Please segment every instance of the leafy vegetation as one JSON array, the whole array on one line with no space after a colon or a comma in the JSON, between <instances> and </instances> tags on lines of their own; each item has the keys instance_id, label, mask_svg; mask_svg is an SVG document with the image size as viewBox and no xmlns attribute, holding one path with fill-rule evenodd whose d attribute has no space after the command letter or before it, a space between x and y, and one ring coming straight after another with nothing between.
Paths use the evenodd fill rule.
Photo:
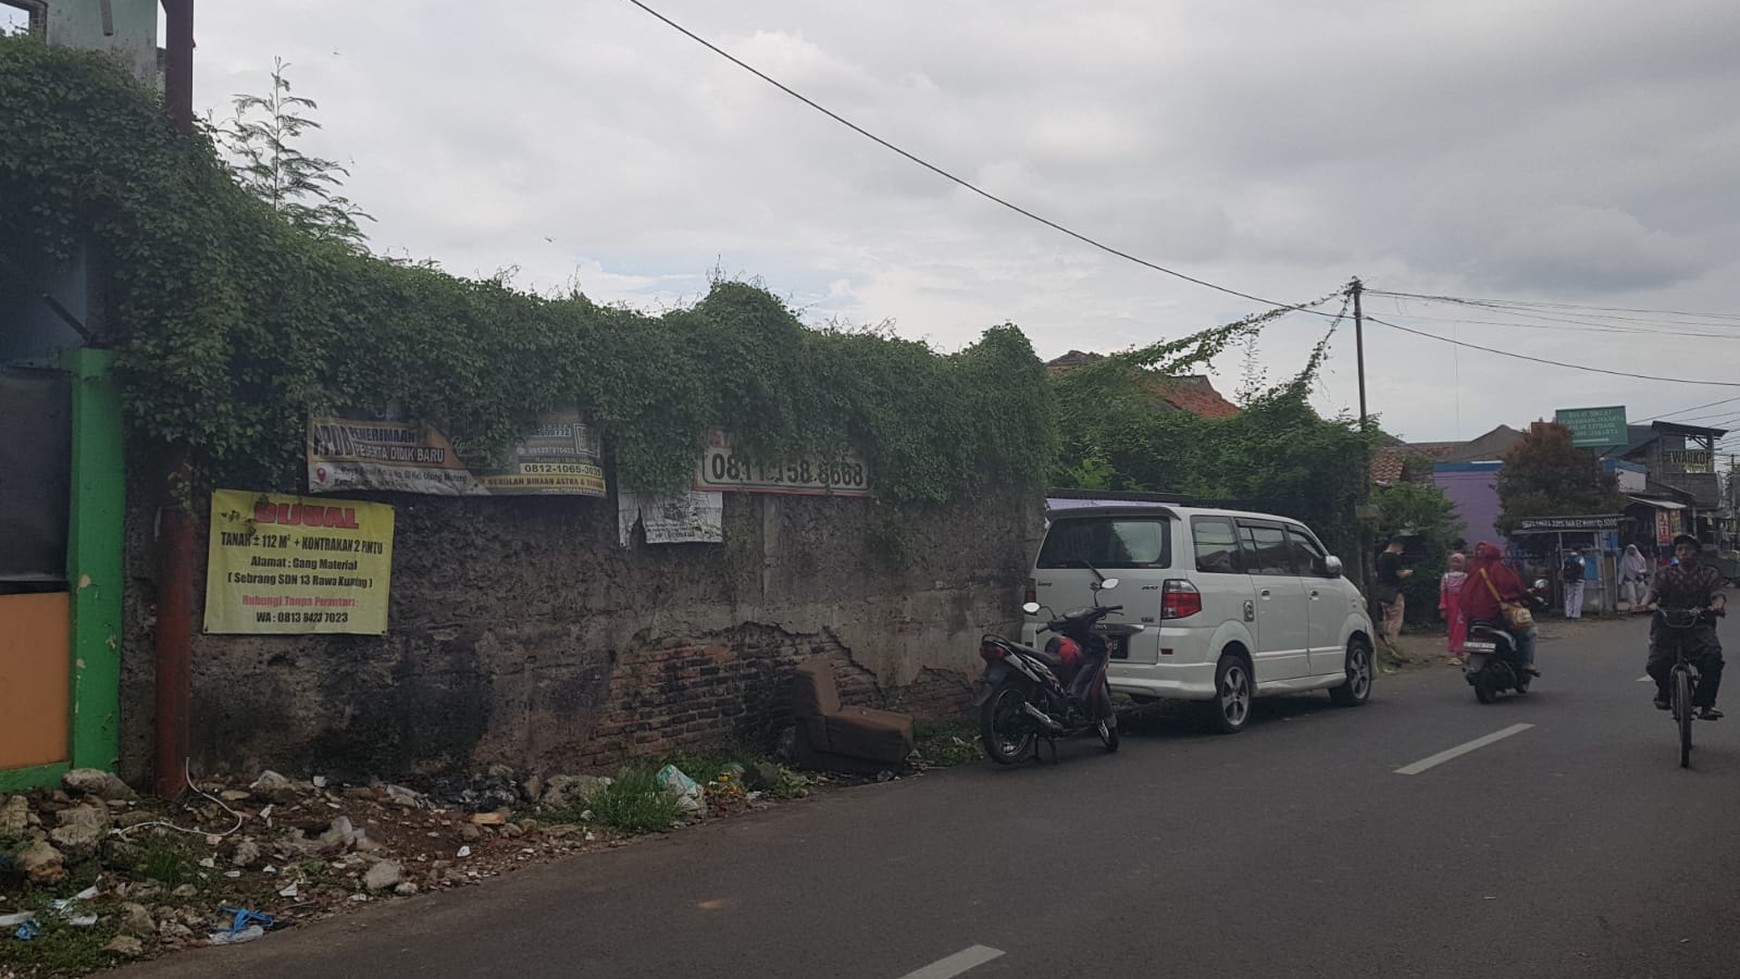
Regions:
<instances>
[{"instance_id":1,"label":"leafy vegetation","mask_svg":"<svg viewBox=\"0 0 1740 979\"><path fill-rule=\"evenodd\" d=\"M1378 537L1380 542L1403 534L1409 540L1407 559L1416 572L1402 583L1408 620L1418 623L1428 623L1436 620L1440 586L1454 543L1464 531L1465 523L1457 514L1455 504L1434 484L1403 482L1376 491L1372 502L1379 512Z\"/></svg>"},{"instance_id":2,"label":"leafy vegetation","mask_svg":"<svg viewBox=\"0 0 1740 979\"><path fill-rule=\"evenodd\" d=\"M1167 380L1202 365L1288 310L1276 310L1174 341L1115 356L1052 377L1061 449L1052 477L1057 484L1085 488L1173 493L1291 516L1306 522L1339 554L1357 554L1359 533L1353 512L1366 482L1366 443L1352 418L1323 419L1309 406L1308 391L1324 355L1327 337L1298 376L1278 386L1250 391L1242 412L1228 419L1207 419L1173 408L1165 399Z\"/></svg>"},{"instance_id":3,"label":"leafy vegetation","mask_svg":"<svg viewBox=\"0 0 1740 979\"><path fill-rule=\"evenodd\" d=\"M688 482L702 437L714 426L732 430L750 458L818 457L851 445L865 456L877 494L889 503L958 501L1039 486L1056 450L1042 367L1021 331L1007 325L987 330L977 344L945 357L924 344L862 331L806 329L780 300L752 284L719 281L697 305L655 316L595 304L580 293L547 298L515 290L503 278L475 281L360 253L344 235L308 225L316 216L280 213L239 185L207 134L178 135L165 123L157 97L102 57L19 39L0 39L0 224L9 256L62 261L85 249L107 276L101 344L116 349L131 423L142 435L190 450L211 477L256 488L297 489L307 415L327 408L388 406L440 427L467 461L482 461L516 442L542 411L575 407L592 415L624 486L673 489ZM274 146L295 136L281 121L253 136L262 182L288 158ZM313 160L284 186L332 190ZM264 110L295 115L299 103L283 92Z\"/></svg>"},{"instance_id":4,"label":"leafy vegetation","mask_svg":"<svg viewBox=\"0 0 1740 979\"><path fill-rule=\"evenodd\" d=\"M672 828L681 815L676 796L666 790L656 778L659 766L644 765L625 769L619 772L610 784L591 797L587 804L598 824L630 833L660 832Z\"/></svg>"},{"instance_id":5,"label":"leafy vegetation","mask_svg":"<svg viewBox=\"0 0 1740 979\"><path fill-rule=\"evenodd\" d=\"M1500 531L1508 535L1526 518L1546 516L1622 513L1625 505L1624 496L1618 491L1616 474L1603 471L1594 453L1574 446L1571 429L1557 423L1537 421L1517 444L1506 454L1503 467L1498 473L1497 486L1502 512L1497 524Z\"/></svg>"}]
</instances>

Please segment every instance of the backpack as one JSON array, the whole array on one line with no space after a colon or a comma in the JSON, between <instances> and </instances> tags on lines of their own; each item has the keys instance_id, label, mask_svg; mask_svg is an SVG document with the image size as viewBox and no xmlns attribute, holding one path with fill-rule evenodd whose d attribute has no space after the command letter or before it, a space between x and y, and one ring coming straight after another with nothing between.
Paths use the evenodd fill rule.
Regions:
<instances>
[{"instance_id":1,"label":"backpack","mask_svg":"<svg viewBox=\"0 0 1740 979\"><path fill-rule=\"evenodd\" d=\"M1566 559L1561 571L1562 580L1567 583L1574 583L1584 580L1584 567L1581 559L1574 556Z\"/></svg>"}]
</instances>

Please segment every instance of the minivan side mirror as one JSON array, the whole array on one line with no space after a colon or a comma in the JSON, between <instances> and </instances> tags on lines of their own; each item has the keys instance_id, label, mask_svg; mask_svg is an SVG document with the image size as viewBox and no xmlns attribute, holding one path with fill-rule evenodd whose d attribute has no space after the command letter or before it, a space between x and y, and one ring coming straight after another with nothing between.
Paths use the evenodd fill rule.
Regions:
<instances>
[{"instance_id":1,"label":"minivan side mirror","mask_svg":"<svg viewBox=\"0 0 1740 979\"><path fill-rule=\"evenodd\" d=\"M1341 577L1344 572L1343 564L1339 558L1333 555L1325 557L1324 564L1326 573L1331 577Z\"/></svg>"}]
</instances>

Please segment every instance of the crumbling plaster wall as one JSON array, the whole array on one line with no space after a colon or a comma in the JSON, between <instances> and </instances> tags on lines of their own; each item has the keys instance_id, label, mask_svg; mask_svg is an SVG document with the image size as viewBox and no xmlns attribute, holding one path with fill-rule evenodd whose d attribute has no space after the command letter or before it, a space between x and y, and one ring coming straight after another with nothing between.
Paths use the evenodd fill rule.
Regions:
<instances>
[{"instance_id":1,"label":"crumbling plaster wall","mask_svg":"<svg viewBox=\"0 0 1740 979\"><path fill-rule=\"evenodd\" d=\"M196 764L206 768L304 770L356 777L432 773L503 763L534 770L584 770L683 748L774 738L789 716L787 685L797 660L819 652L834 657L842 695L848 702L894 706L928 717L964 709L980 632L1016 629L1027 563L1042 524L1039 498L1011 495L956 506L895 510L866 499L726 494L724 544L618 545L615 500L557 497L457 499L379 494L397 508L389 630L387 636L195 636L192 741ZM138 502L130 509L128 623L123 660L123 774L137 778L148 772L151 754L155 511Z\"/></svg>"}]
</instances>

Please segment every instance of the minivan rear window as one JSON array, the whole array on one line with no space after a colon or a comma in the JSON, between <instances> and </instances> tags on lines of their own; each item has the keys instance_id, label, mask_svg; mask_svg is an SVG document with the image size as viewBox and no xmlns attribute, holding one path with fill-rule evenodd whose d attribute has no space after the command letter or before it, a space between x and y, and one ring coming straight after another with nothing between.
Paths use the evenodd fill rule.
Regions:
<instances>
[{"instance_id":1,"label":"minivan rear window","mask_svg":"<svg viewBox=\"0 0 1740 979\"><path fill-rule=\"evenodd\" d=\"M1170 520L1163 517L1088 517L1061 519L1053 523L1042 546L1036 565L1042 569L1081 568L1090 565L1097 569L1169 568L1171 564Z\"/></svg>"}]
</instances>

